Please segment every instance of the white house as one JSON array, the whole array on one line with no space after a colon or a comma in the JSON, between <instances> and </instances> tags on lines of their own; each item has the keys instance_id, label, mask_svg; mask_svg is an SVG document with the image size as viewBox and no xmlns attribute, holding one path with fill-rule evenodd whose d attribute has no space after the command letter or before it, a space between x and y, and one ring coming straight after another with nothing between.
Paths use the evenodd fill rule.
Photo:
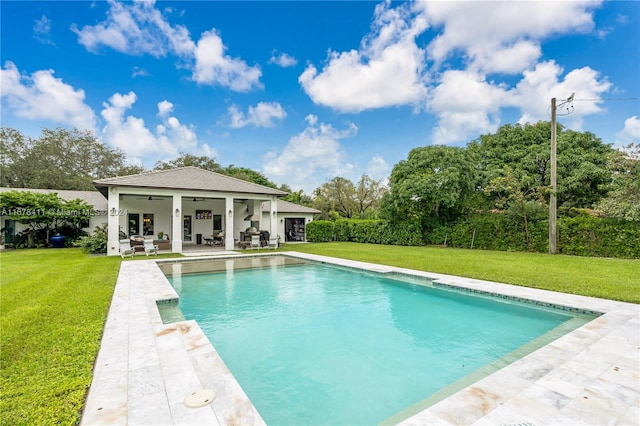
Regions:
<instances>
[{"instance_id":1,"label":"white house","mask_svg":"<svg viewBox=\"0 0 640 426\"><path fill-rule=\"evenodd\" d=\"M104 223L109 223L107 255L119 255L119 238L123 233L128 237L134 235L151 236L164 242L164 248L179 253L188 245L204 244L224 230L221 245L227 250L233 250L248 227L279 236L281 241L306 241L306 226L319 211L277 199L287 194L282 191L213 172L194 167L178 168L96 180L94 184L98 191L75 191L24 189L17 190L41 192L56 192L61 198L69 200L79 198L94 206L96 213L90 220L87 232ZM16 232L20 232L23 225L11 223L7 217L2 217L2 226L12 225ZM0 188L3 191L16 190L11 188Z\"/></svg>"},{"instance_id":2,"label":"white house","mask_svg":"<svg viewBox=\"0 0 640 426\"><path fill-rule=\"evenodd\" d=\"M194 167L183 167L174 169L155 171L140 174L96 180L93 185L108 199L108 215L109 231L107 255L117 255L119 249L118 240L120 231L129 236L133 235L168 236L172 252L182 252L183 245L200 244L223 231L222 244L226 250L233 250L248 228L267 231L272 235L279 235L282 242L287 240L285 233L294 228L296 240L304 240L304 227L318 211L313 209L293 209L290 203L283 204L278 198L287 194L283 191ZM286 213L278 213L278 206L285 206Z\"/></svg>"}]
</instances>

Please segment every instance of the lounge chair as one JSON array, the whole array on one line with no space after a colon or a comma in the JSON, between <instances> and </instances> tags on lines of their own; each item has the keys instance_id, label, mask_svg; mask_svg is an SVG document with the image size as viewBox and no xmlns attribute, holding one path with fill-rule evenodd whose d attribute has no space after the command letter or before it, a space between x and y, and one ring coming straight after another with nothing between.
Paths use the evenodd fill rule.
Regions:
<instances>
[{"instance_id":1,"label":"lounge chair","mask_svg":"<svg viewBox=\"0 0 640 426\"><path fill-rule=\"evenodd\" d=\"M153 240L151 239L145 239L144 242L144 248L146 256L148 256L151 254L157 255L158 253L158 246L153 244Z\"/></svg>"},{"instance_id":2,"label":"lounge chair","mask_svg":"<svg viewBox=\"0 0 640 426\"><path fill-rule=\"evenodd\" d=\"M274 250L277 249L279 244L277 236L269 238L269 242L268 245L269 249L273 248Z\"/></svg>"},{"instance_id":3,"label":"lounge chair","mask_svg":"<svg viewBox=\"0 0 640 426\"><path fill-rule=\"evenodd\" d=\"M257 248L259 249L260 247L260 236L258 235L252 235L251 238L251 244L250 246L252 249Z\"/></svg>"},{"instance_id":4,"label":"lounge chair","mask_svg":"<svg viewBox=\"0 0 640 426\"><path fill-rule=\"evenodd\" d=\"M133 257L134 255L134 251L131 246L130 241L129 239L122 239L120 240L119 241L119 250L122 258L129 257Z\"/></svg>"}]
</instances>

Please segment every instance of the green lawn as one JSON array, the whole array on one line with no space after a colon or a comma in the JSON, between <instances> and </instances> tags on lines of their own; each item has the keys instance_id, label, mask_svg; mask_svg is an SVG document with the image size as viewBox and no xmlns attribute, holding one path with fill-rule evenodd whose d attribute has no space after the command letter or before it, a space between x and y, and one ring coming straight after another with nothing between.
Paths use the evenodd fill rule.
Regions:
<instances>
[{"instance_id":1,"label":"green lawn","mask_svg":"<svg viewBox=\"0 0 640 426\"><path fill-rule=\"evenodd\" d=\"M640 303L640 260L583 257L534 253L506 252L445 248L432 246L422 247L409 247L337 242L335 243L297 244L284 245L284 249L388 265L499 282L556 291L636 303Z\"/></svg>"},{"instance_id":2,"label":"green lawn","mask_svg":"<svg viewBox=\"0 0 640 426\"><path fill-rule=\"evenodd\" d=\"M78 422L87 389L91 383L93 364L98 351L104 323L122 258L118 257L91 257L77 249L31 249L0 252L0 420L2 424L21 425L72 425ZM283 250L293 250L489 280L565 292L640 303L640 260L603 259L524 253L513 253L422 247L406 247L343 243L321 243L317 244L284 245Z\"/></svg>"}]
</instances>

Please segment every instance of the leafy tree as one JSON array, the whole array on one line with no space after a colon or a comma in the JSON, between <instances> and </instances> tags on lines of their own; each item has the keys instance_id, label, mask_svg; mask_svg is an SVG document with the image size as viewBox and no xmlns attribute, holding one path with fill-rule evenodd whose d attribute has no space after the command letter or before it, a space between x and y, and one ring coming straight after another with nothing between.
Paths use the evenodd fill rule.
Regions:
<instances>
[{"instance_id":1,"label":"leafy tree","mask_svg":"<svg viewBox=\"0 0 640 426\"><path fill-rule=\"evenodd\" d=\"M394 166L390 179L390 190L383 199L383 216L390 219L423 219L434 218L438 220L455 219L463 213L467 199L473 193L476 176L476 170L473 158L464 148L440 146L428 146L412 149L407 159L400 162Z\"/></svg>"},{"instance_id":2,"label":"leafy tree","mask_svg":"<svg viewBox=\"0 0 640 426\"><path fill-rule=\"evenodd\" d=\"M117 150L109 149L93 136L90 131L60 129L44 129L38 139L26 138L17 130L3 127L0 132L0 152L2 156L0 175L0 183L4 186L30 188L78 190L94 190L93 180L117 175L126 167L124 154Z\"/></svg>"},{"instance_id":3,"label":"leafy tree","mask_svg":"<svg viewBox=\"0 0 640 426\"><path fill-rule=\"evenodd\" d=\"M503 168L508 167L522 175L529 175L540 192L550 186L550 148L551 128L549 122L539 122L535 124L504 125L495 134L483 135L468 145L468 150L477 155L481 172L479 186L485 189L493 179L504 175ZM557 139L557 196L559 206L568 207L589 207L606 194L605 184L610 180L611 174L606 167L608 157L612 149L593 134L589 132L578 132L566 130L558 124Z\"/></svg>"},{"instance_id":4,"label":"leafy tree","mask_svg":"<svg viewBox=\"0 0 640 426\"><path fill-rule=\"evenodd\" d=\"M320 216L323 219L335 220L341 218L353 218L366 219L375 216L378 210L380 201L385 190L379 181L374 180L365 174L360 179L356 185L351 181L343 177L336 177L331 180L326 182L314 191L314 207L322 212Z\"/></svg>"},{"instance_id":5,"label":"leafy tree","mask_svg":"<svg viewBox=\"0 0 640 426\"><path fill-rule=\"evenodd\" d=\"M272 188L277 188L277 185L271 181L261 173L251 169L242 167L238 167L233 165L229 165L222 170L222 173L232 177Z\"/></svg>"},{"instance_id":6,"label":"leafy tree","mask_svg":"<svg viewBox=\"0 0 640 426\"><path fill-rule=\"evenodd\" d=\"M327 219L333 217L352 218L356 209L355 196L356 190L354 184L349 179L342 177L336 177L326 182L314 191L315 198L314 203L314 207L322 212L320 218ZM334 212L337 214L332 216L330 212Z\"/></svg>"},{"instance_id":7,"label":"leafy tree","mask_svg":"<svg viewBox=\"0 0 640 426\"><path fill-rule=\"evenodd\" d=\"M79 234L78 230L88 225L90 215L93 207L82 200L78 199L67 201L58 197L56 193L46 193L22 191L9 191L0 193L0 209L1 215L29 227L31 235L39 236L43 244L48 245L50 235L67 227L75 228L73 236ZM34 245L31 240L29 246Z\"/></svg>"},{"instance_id":8,"label":"leafy tree","mask_svg":"<svg viewBox=\"0 0 640 426\"><path fill-rule=\"evenodd\" d=\"M609 157L607 167L612 174L612 180L607 187L609 191L607 196L600 201L596 206L597 209L604 212L613 217L621 218L632 221L640 221L640 144L630 144L622 149L613 151Z\"/></svg>"},{"instance_id":9,"label":"leafy tree","mask_svg":"<svg viewBox=\"0 0 640 426\"><path fill-rule=\"evenodd\" d=\"M157 161L153 170L165 170L174 168L191 166L218 173L268 187L277 188L277 185L271 181L261 173L248 168L231 165L223 167L212 158L205 156L196 156L191 154L183 153L177 158L170 161Z\"/></svg>"},{"instance_id":10,"label":"leafy tree","mask_svg":"<svg viewBox=\"0 0 640 426\"><path fill-rule=\"evenodd\" d=\"M527 250L531 249L531 242L528 220L532 212L541 210L542 193L540 191L541 187L535 184L535 179L531 176L516 170L511 169L508 165L503 170L504 174L491 180L484 192L498 196L497 207L516 212L523 220Z\"/></svg>"},{"instance_id":11,"label":"leafy tree","mask_svg":"<svg viewBox=\"0 0 640 426\"><path fill-rule=\"evenodd\" d=\"M371 217L378 211L380 201L386 191L386 187L383 186L380 181L374 180L365 174L361 176L356 187L354 196L356 204L356 214L361 219L366 219Z\"/></svg>"},{"instance_id":12,"label":"leafy tree","mask_svg":"<svg viewBox=\"0 0 640 426\"><path fill-rule=\"evenodd\" d=\"M122 166L121 166L116 173L116 176L124 176L143 173L147 171L142 165L137 165L127 164Z\"/></svg>"},{"instance_id":13,"label":"leafy tree","mask_svg":"<svg viewBox=\"0 0 640 426\"><path fill-rule=\"evenodd\" d=\"M175 160L167 161L159 161L155 163L154 170L165 170L183 167L187 167L191 166L218 173L222 173L222 167L212 158L205 156L197 156L186 153L181 153Z\"/></svg>"},{"instance_id":14,"label":"leafy tree","mask_svg":"<svg viewBox=\"0 0 640 426\"><path fill-rule=\"evenodd\" d=\"M303 190L293 191L288 185L284 184L279 187L280 190L289 193L281 199L297 204L302 205L312 208L314 200L309 196L305 194Z\"/></svg>"}]
</instances>

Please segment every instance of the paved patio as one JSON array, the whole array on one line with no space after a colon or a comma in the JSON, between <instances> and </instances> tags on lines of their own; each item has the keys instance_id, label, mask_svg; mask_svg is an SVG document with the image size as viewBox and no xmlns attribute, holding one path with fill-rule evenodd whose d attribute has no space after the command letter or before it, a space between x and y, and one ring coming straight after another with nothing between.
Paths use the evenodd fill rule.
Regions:
<instances>
[{"instance_id":1,"label":"paved patio","mask_svg":"<svg viewBox=\"0 0 640 426\"><path fill-rule=\"evenodd\" d=\"M603 313L599 317L500 370L435 403L415 406L388 421L405 425L497 425L520 424L547 425L640 425L640 305L552 292L502 284L305 254L288 252L286 255L386 273L406 273L429 278L448 285ZM86 425L169 425L173 424L204 425L261 425L265 423L194 320L163 325L155 301L176 299L177 295L156 264L156 259L122 262L81 424ZM186 397L201 389L212 389L217 394L212 403L199 408L188 408L184 402ZM210 258L246 256L250 251L239 253L215 251Z\"/></svg>"}]
</instances>

